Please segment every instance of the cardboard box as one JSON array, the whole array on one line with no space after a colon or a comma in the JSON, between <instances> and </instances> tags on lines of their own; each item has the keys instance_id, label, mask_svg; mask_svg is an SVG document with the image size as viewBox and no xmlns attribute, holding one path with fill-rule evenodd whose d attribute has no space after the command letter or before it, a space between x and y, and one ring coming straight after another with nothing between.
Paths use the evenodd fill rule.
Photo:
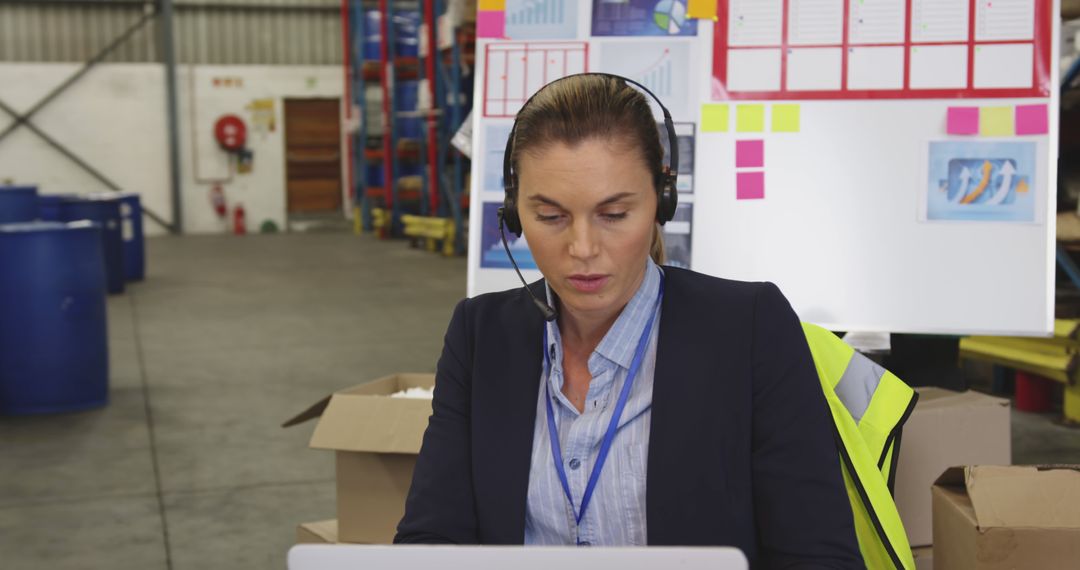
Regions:
<instances>
[{"instance_id":1,"label":"cardboard box","mask_svg":"<svg viewBox=\"0 0 1080 570\"><path fill-rule=\"evenodd\" d=\"M1080 466L977 466L951 468L938 478L933 489L933 533L935 562L939 568L950 570L1061 569L1080 569Z\"/></svg>"},{"instance_id":2,"label":"cardboard box","mask_svg":"<svg viewBox=\"0 0 1080 570\"><path fill-rule=\"evenodd\" d=\"M398 523L402 517L415 463L432 410L431 400L423 399L389 398L390 394L414 387L430 388L434 386L434 374L396 374L337 392L325 398L285 423L284 428L318 417L318 422L309 444L311 448L336 451L336 465L338 532L340 541L376 544L386 544L392 541Z\"/></svg>"},{"instance_id":3,"label":"cardboard box","mask_svg":"<svg viewBox=\"0 0 1080 570\"><path fill-rule=\"evenodd\" d=\"M946 469L955 465L1011 465L1010 401L974 392L957 392L935 388L918 388L919 402L902 430L899 463L897 468L894 497L912 547L932 545L932 511L931 488L939 475Z\"/></svg>"},{"instance_id":4,"label":"cardboard box","mask_svg":"<svg viewBox=\"0 0 1080 570\"><path fill-rule=\"evenodd\" d=\"M327 520L298 524L296 544L332 544L338 542L338 527L336 518Z\"/></svg>"}]
</instances>

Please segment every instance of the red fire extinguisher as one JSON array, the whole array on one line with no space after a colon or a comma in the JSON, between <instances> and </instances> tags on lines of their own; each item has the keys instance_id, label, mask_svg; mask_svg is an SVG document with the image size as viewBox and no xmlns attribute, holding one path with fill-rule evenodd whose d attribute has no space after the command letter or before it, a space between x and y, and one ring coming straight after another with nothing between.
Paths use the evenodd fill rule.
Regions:
<instances>
[{"instance_id":1,"label":"red fire extinguisher","mask_svg":"<svg viewBox=\"0 0 1080 570\"><path fill-rule=\"evenodd\" d=\"M210 200L216 214L220 219L224 220L227 215L227 203L223 188L220 184L214 184L210 190Z\"/></svg>"},{"instance_id":2,"label":"red fire extinguisher","mask_svg":"<svg viewBox=\"0 0 1080 570\"><path fill-rule=\"evenodd\" d=\"M234 209L233 213L234 235L246 235L246 226L245 211L242 204L238 204Z\"/></svg>"}]
</instances>

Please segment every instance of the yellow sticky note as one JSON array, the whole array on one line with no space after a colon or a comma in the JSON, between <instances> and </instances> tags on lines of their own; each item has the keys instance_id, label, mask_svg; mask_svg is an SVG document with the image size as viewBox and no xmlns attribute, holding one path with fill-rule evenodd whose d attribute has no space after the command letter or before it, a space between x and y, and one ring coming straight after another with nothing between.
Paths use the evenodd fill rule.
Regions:
<instances>
[{"instance_id":1,"label":"yellow sticky note","mask_svg":"<svg viewBox=\"0 0 1080 570\"><path fill-rule=\"evenodd\" d=\"M701 108L701 127L703 132L729 132L729 105L725 104L703 104Z\"/></svg>"},{"instance_id":2,"label":"yellow sticky note","mask_svg":"<svg viewBox=\"0 0 1080 570\"><path fill-rule=\"evenodd\" d=\"M758 132L764 132L765 116L765 106L760 104L741 104L737 105L736 118L736 131L741 133Z\"/></svg>"},{"instance_id":3,"label":"yellow sticky note","mask_svg":"<svg viewBox=\"0 0 1080 570\"><path fill-rule=\"evenodd\" d=\"M718 4L717 0L689 0L687 7L687 16L691 18L709 19L718 20Z\"/></svg>"},{"instance_id":4,"label":"yellow sticky note","mask_svg":"<svg viewBox=\"0 0 1080 570\"><path fill-rule=\"evenodd\" d=\"M479 0L478 10L483 11L501 11L505 10L505 0Z\"/></svg>"},{"instance_id":5,"label":"yellow sticky note","mask_svg":"<svg viewBox=\"0 0 1080 570\"><path fill-rule=\"evenodd\" d=\"M778 104L772 106L772 132L799 132L801 128L801 110L799 105L795 104Z\"/></svg>"},{"instance_id":6,"label":"yellow sticky note","mask_svg":"<svg viewBox=\"0 0 1080 570\"><path fill-rule=\"evenodd\" d=\"M1014 107L980 107L979 124L979 133L983 136L1011 136L1015 135Z\"/></svg>"}]
</instances>

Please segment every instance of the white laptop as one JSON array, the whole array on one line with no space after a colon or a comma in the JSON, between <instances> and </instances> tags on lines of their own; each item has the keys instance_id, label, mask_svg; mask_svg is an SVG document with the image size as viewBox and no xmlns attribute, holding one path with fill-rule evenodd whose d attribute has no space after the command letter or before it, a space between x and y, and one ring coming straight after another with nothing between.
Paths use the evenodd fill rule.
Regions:
<instances>
[{"instance_id":1,"label":"white laptop","mask_svg":"<svg viewBox=\"0 0 1080 570\"><path fill-rule=\"evenodd\" d=\"M301 544L291 548L288 554L288 570L403 570L413 568L447 570L552 570L594 570L611 568L621 570L653 570L659 568L666 570L748 570L748 563L741 551L730 547L627 547L613 548L470 546L392 546L387 545Z\"/></svg>"}]
</instances>

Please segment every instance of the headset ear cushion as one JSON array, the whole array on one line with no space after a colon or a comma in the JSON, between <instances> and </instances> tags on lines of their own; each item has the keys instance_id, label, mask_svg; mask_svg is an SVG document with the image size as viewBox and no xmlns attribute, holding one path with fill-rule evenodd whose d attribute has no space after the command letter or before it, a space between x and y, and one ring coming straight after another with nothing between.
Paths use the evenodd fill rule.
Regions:
<instances>
[{"instance_id":1,"label":"headset ear cushion","mask_svg":"<svg viewBox=\"0 0 1080 570\"><path fill-rule=\"evenodd\" d=\"M522 234L522 230L520 218L517 209L515 197L511 195L511 192L508 188L504 201L502 212L505 228L519 238Z\"/></svg>"},{"instance_id":2,"label":"headset ear cushion","mask_svg":"<svg viewBox=\"0 0 1080 570\"><path fill-rule=\"evenodd\" d=\"M657 215L659 224L663 224L673 219L678 203L678 195L674 179L671 175L665 174L659 199Z\"/></svg>"}]
</instances>

